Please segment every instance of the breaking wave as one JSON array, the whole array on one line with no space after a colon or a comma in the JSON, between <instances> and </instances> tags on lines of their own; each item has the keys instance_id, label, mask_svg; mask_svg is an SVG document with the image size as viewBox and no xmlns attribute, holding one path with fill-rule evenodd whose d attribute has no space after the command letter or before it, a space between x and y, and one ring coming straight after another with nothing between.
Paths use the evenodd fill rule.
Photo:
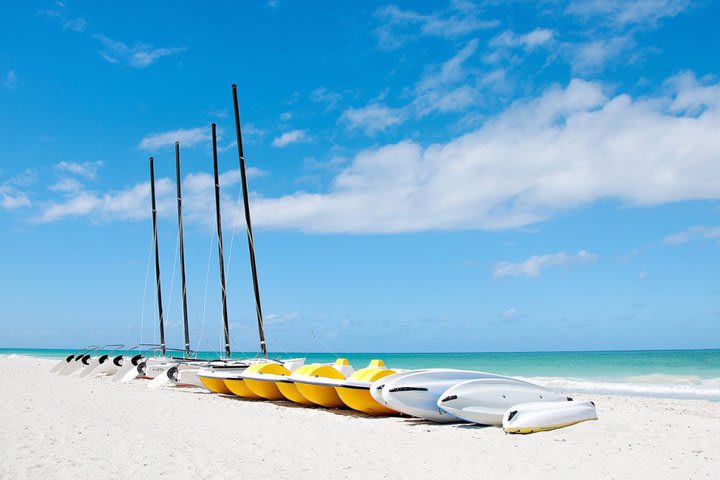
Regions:
<instances>
[{"instance_id":1,"label":"breaking wave","mask_svg":"<svg viewBox=\"0 0 720 480\"><path fill-rule=\"evenodd\" d=\"M701 399L715 401L720 401L720 378L703 379L696 376L677 376L662 374L650 374L619 378L587 379L568 377L535 377L523 378L526 380L556 391L575 393L589 393L670 398L685 399Z\"/></svg>"}]
</instances>

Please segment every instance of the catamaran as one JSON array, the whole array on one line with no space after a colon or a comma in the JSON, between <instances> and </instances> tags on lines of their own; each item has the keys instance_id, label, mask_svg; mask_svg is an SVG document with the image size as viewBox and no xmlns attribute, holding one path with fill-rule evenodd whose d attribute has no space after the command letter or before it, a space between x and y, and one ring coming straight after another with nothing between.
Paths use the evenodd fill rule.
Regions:
<instances>
[{"instance_id":1,"label":"catamaran","mask_svg":"<svg viewBox=\"0 0 720 480\"><path fill-rule=\"evenodd\" d=\"M217 371L224 370L235 371L246 368L250 363L246 361L232 359L231 355L228 320L222 227L218 161L217 148L217 133L216 124L212 123L211 129L214 181L215 206L221 290L224 346L225 358L209 361L181 361L170 366L166 371L151 382L150 387L154 388L164 385L187 386L195 386L207 388L215 392L207 384L216 385L212 380L201 380L200 373L207 374ZM178 203L178 218L180 241L182 246L182 224L179 163L179 155L176 154ZM183 302L186 325L186 344L189 349L189 335L187 327L187 317L184 282L183 274ZM181 263L184 272L184 262L181 247Z\"/></svg>"},{"instance_id":2,"label":"catamaran","mask_svg":"<svg viewBox=\"0 0 720 480\"><path fill-rule=\"evenodd\" d=\"M248 247L250 260L260 345L261 357L224 365L209 365L199 369L198 376L205 387L211 391L217 393L230 394L234 393L242 397L257 398L244 384L244 380L239 376L246 368L255 363L270 364L279 364L283 362L268 358L264 329L262 309L260 298L250 211L245 161L243 147L237 95L237 86L233 83L232 90L237 149L240 169L244 211L247 230ZM229 342L227 338L227 323L225 323L226 345L226 352L229 356ZM219 219L219 200L216 192L217 215ZM214 139L214 160L217 161L216 143ZM224 321L227 322L226 310L224 313L225 317Z\"/></svg>"},{"instance_id":3,"label":"catamaran","mask_svg":"<svg viewBox=\"0 0 720 480\"><path fill-rule=\"evenodd\" d=\"M134 356L129 362L121 362L121 367L114 377L122 382L127 382L137 379L152 379L179 361L185 360L192 353L189 348L189 340L186 332L186 343L184 349L170 348L166 346L165 340L164 317L160 271L158 239L157 216L156 198L155 189L154 157L149 157L150 173L150 185L153 234L154 256L158 313L160 344L149 349L143 354ZM167 352L177 352L185 356L173 357L167 356ZM179 163L179 144L176 143L176 158ZM160 356L153 356L149 354L159 352ZM185 289L183 274L183 284L182 289L184 295ZM185 317L185 327L187 333L187 317Z\"/></svg>"},{"instance_id":4,"label":"catamaran","mask_svg":"<svg viewBox=\"0 0 720 480\"><path fill-rule=\"evenodd\" d=\"M65 357L61 360L55 365L51 368L50 373L59 373L64 370L71 367L76 362L80 361L82 357L91 352L99 348L99 345L92 345L86 347L71 354Z\"/></svg>"}]
</instances>

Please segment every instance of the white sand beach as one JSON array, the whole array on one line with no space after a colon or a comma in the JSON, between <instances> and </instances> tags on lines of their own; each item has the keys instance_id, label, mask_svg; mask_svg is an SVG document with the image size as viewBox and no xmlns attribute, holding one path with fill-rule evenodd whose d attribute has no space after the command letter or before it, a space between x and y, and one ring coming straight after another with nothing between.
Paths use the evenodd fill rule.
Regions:
<instances>
[{"instance_id":1,"label":"white sand beach","mask_svg":"<svg viewBox=\"0 0 720 480\"><path fill-rule=\"evenodd\" d=\"M300 407L292 404L242 400L188 389L149 390L143 381L123 385L100 379L65 377L48 373L55 361L22 357L0 358L0 376L3 380L0 413L0 479L96 478L283 478L455 478L669 478L720 478L720 404L706 401L577 395L596 401L599 420L555 431L522 436L505 434L501 429L456 425L440 425L399 417L373 418L347 411Z\"/></svg>"}]
</instances>

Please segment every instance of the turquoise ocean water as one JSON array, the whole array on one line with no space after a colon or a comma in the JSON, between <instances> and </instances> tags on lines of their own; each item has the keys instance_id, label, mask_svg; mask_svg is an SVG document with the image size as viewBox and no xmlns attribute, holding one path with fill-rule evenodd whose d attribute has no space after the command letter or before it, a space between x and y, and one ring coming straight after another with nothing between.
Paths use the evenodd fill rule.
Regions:
<instances>
[{"instance_id":1,"label":"turquoise ocean water","mask_svg":"<svg viewBox=\"0 0 720 480\"><path fill-rule=\"evenodd\" d=\"M479 370L521 377L551 388L568 392L653 396L660 397L707 399L720 402L720 349L708 350L601 351L579 352L451 353L292 353L270 354L275 358L307 357L307 362L332 362L338 357L347 358L356 369L364 367L372 359L381 358L389 368L410 368L437 367ZM0 349L0 357L13 355L58 358L71 354L72 350L26 349ZM215 352L199 352L198 358L218 358ZM257 354L238 353L232 356L247 358Z\"/></svg>"}]
</instances>

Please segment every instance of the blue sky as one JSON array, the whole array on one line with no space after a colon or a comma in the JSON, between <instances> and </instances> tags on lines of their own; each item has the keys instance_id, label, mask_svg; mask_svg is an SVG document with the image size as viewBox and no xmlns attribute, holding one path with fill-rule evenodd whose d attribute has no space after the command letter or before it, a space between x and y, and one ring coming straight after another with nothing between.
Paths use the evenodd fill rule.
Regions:
<instances>
[{"instance_id":1,"label":"blue sky","mask_svg":"<svg viewBox=\"0 0 720 480\"><path fill-rule=\"evenodd\" d=\"M64 347L101 342L153 340L155 321L152 270L148 271L151 236L147 156L156 156L160 218L159 237L169 344L182 344L175 214L173 142L182 144L188 297L193 348L220 349L219 279L214 241L209 123L219 124L226 252L232 342L235 350L258 349L242 214L238 215L239 184L229 85L238 83L262 296L271 351L491 351L718 347L720 312L720 78L717 2L684 0L501 2L327 2L321 5L279 0L217 4L131 2L118 6L97 2L5 2L0 17L0 209L2 284L0 303L0 347Z\"/></svg>"}]
</instances>

